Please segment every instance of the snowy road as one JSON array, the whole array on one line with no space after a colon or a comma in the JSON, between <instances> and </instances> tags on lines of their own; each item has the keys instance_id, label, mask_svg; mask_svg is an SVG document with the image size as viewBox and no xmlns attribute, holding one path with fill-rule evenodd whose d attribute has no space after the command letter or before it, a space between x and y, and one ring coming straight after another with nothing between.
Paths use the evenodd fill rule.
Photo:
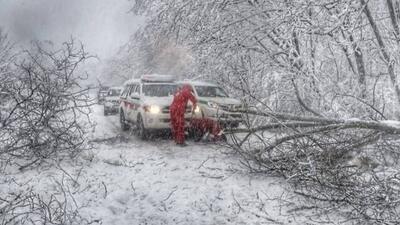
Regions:
<instances>
[{"instance_id":1,"label":"snowy road","mask_svg":"<svg viewBox=\"0 0 400 225\"><path fill-rule=\"evenodd\" d=\"M125 143L101 144L95 151L95 162L86 171L86 177L93 178L87 183L98 183L98 187L93 195L84 195L89 199L98 199L92 205L84 210L94 219L99 219L105 224L275 224L278 220L286 223L290 221L279 208L273 208L279 202L265 200L276 198L284 194L280 184L277 179L259 177L248 174L245 169L241 168L237 156L230 154L228 150L214 145L197 144L190 142L187 148L176 147L171 139L159 139L143 142L128 133L121 133L117 116L102 117L101 108L96 108L94 113L98 126L95 133L97 138L109 138L118 134L124 137Z\"/></svg>"},{"instance_id":2,"label":"snowy road","mask_svg":"<svg viewBox=\"0 0 400 225\"><path fill-rule=\"evenodd\" d=\"M127 133L121 133L117 116L102 117L101 108L97 108L94 115L98 125L96 132L96 137L106 139L120 133L126 142L100 145L95 152L98 163L94 163L86 172L88 177L93 179L92 183L101 183L103 187L97 189L96 197L97 201L87 209L87 213L91 215L93 219L100 219L105 224L276 224L280 222L286 224L294 221L279 206L283 203L275 200L285 194L281 182L277 179L252 175L248 173L246 169L241 167L238 157L220 146L199 144L189 141L189 146L184 148L176 147L172 140L161 138L144 142ZM104 190L107 189L106 197Z\"/></svg>"},{"instance_id":3,"label":"snowy road","mask_svg":"<svg viewBox=\"0 0 400 225\"><path fill-rule=\"evenodd\" d=\"M249 173L246 169L240 166L239 157L225 148L209 144L196 144L189 141L189 146L184 148L175 146L172 140L160 138L148 141L141 141L132 135L120 131L117 116L103 117L101 106L95 106L92 118L98 123L92 137L96 142L93 149L83 157L72 162L64 162L56 168L52 167L29 171L23 173L15 172L8 175L20 183L29 181L38 193L51 193L57 189L53 181L72 180L74 185L70 187L81 215L89 220L91 224L128 225L185 224L189 225L258 224L303 224L301 215L294 216L286 209L293 207L283 200L290 197L283 188L287 186L283 180ZM8 186L9 191L18 186Z\"/></svg>"}]
</instances>

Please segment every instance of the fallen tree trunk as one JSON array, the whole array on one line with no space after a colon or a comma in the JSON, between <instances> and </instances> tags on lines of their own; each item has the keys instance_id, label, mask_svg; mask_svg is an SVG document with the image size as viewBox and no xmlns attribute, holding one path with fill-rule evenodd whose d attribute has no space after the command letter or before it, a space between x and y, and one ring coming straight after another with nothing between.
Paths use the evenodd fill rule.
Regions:
<instances>
[{"instance_id":1,"label":"fallen tree trunk","mask_svg":"<svg viewBox=\"0 0 400 225\"><path fill-rule=\"evenodd\" d=\"M304 204L323 209L326 203L334 205L330 210L338 212L350 217L356 222L367 221L377 223L384 221L394 221L388 224L400 224L400 218L398 211L400 204L400 180L397 166L400 161L400 144L397 140L400 133L400 121L384 120L378 121L355 119L341 119L298 115L265 111L248 110L240 112L251 117L259 117L261 121L271 121L259 126L228 130L225 132L232 134L233 144L229 145L243 157L242 164L254 172L283 176L304 199ZM273 130L275 132L264 132Z\"/></svg>"},{"instance_id":2,"label":"fallen tree trunk","mask_svg":"<svg viewBox=\"0 0 400 225\"><path fill-rule=\"evenodd\" d=\"M250 133L267 130L279 128L302 128L319 127L329 125L333 125L340 126L337 128L344 129L351 129L355 128L380 131L389 134L400 134L400 121L387 120L377 121L371 121L355 119L337 119L314 117L297 116L297 115L278 113L269 112L249 111L241 111L241 113L252 115L267 117L278 120L285 121L260 126L252 128L231 130L227 132L232 133Z\"/></svg>"}]
</instances>

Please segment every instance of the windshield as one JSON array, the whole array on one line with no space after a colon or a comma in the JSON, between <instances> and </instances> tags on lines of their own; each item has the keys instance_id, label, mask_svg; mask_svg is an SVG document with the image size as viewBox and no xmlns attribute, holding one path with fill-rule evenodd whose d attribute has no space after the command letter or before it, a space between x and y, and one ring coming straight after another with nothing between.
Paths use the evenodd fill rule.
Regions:
<instances>
[{"instance_id":1,"label":"windshield","mask_svg":"<svg viewBox=\"0 0 400 225\"><path fill-rule=\"evenodd\" d=\"M143 85L143 93L145 96L156 97L165 97L173 95L176 92L177 86L176 84L146 84L148 85Z\"/></svg>"},{"instance_id":2,"label":"windshield","mask_svg":"<svg viewBox=\"0 0 400 225\"><path fill-rule=\"evenodd\" d=\"M107 94L109 96L119 96L121 92L121 89L110 89Z\"/></svg>"},{"instance_id":3,"label":"windshield","mask_svg":"<svg viewBox=\"0 0 400 225\"><path fill-rule=\"evenodd\" d=\"M221 88L220 87L212 86L195 86L195 88L199 97L228 97L227 93Z\"/></svg>"}]
</instances>

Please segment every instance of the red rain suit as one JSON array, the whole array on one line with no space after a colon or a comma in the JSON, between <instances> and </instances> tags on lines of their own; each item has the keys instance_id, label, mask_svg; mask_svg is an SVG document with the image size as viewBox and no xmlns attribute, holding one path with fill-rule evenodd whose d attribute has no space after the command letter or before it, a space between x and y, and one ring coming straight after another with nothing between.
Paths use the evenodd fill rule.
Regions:
<instances>
[{"instance_id":1,"label":"red rain suit","mask_svg":"<svg viewBox=\"0 0 400 225\"><path fill-rule=\"evenodd\" d=\"M194 111L197 102L196 99L192 93L192 89L190 85L184 85L182 88L175 93L173 101L170 107L170 111L172 130L175 142L178 144L182 144L185 142L184 129L185 122L184 113L185 113L187 104L189 100L192 102Z\"/></svg>"}]
</instances>

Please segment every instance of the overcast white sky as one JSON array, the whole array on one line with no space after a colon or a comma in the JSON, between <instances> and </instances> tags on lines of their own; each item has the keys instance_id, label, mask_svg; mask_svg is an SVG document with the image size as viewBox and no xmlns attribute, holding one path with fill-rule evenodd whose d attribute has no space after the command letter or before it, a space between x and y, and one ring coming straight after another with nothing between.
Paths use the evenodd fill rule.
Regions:
<instances>
[{"instance_id":1,"label":"overcast white sky","mask_svg":"<svg viewBox=\"0 0 400 225\"><path fill-rule=\"evenodd\" d=\"M129 38L144 20L128 12L133 2L126 0L0 0L0 27L8 33L10 39L20 44L25 44L34 39L41 40L50 40L56 43L60 43L72 36L85 44L87 51L93 54L97 54L101 59L105 59L115 53L119 46L127 42Z\"/></svg>"}]
</instances>

